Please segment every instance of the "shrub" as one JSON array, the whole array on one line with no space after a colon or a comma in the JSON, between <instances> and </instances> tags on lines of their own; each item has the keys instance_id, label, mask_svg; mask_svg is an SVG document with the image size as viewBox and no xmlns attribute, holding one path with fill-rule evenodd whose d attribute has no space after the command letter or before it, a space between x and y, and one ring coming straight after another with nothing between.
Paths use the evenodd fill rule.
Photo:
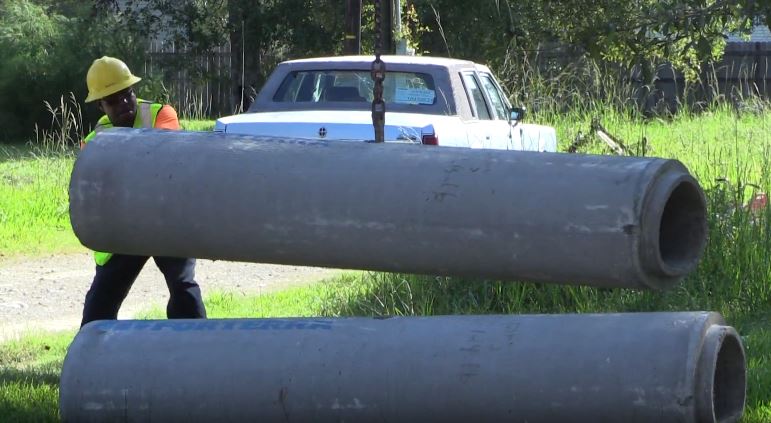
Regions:
<instances>
[{"instance_id":1,"label":"shrub","mask_svg":"<svg viewBox=\"0 0 771 423\"><path fill-rule=\"evenodd\" d=\"M126 61L132 69L140 68L144 61L145 35L131 27L132 23L124 19L123 14L102 12L86 2L33 0L6 0L0 4L0 60L0 129L0 141L29 139L36 125L50 121L46 104L57 104L62 94L72 92L77 100L83 101L87 93L85 76L92 61L103 55L113 55ZM99 112L95 107L85 108L87 122L94 122Z\"/></svg>"}]
</instances>

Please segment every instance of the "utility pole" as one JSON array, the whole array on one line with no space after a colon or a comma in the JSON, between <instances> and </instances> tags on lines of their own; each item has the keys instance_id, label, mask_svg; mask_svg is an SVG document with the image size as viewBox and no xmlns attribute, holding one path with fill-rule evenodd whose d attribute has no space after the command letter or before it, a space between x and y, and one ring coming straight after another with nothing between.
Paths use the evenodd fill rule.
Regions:
<instances>
[{"instance_id":1,"label":"utility pole","mask_svg":"<svg viewBox=\"0 0 771 423\"><path fill-rule=\"evenodd\" d=\"M382 21L381 30L381 37L383 49L382 54L406 54L406 40L403 40L400 35L394 34L401 34L401 0L380 0L380 12ZM361 54L361 22L362 0L346 0L345 25L344 54L353 55Z\"/></svg>"},{"instance_id":2,"label":"utility pole","mask_svg":"<svg viewBox=\"0 0 771 423\"><path fill-rule=\"evenodd\" d=\"M401 4L401 0L393 0L394 4L393 6L394 10L394 23L393 30L395 41L395 54L400 55L407 55L407 45L402 33Z\"/></svg>"},{"instance_id":3,"label":"utility pole","mask_svg":"<svg viewBox=\"0 0 771 423\"><path fill-rule=\"evenodd\" d=\"M361 0L346 0L345 30L344 51L345 54L354 55L360 54L361 50Z\"/></svg>"},{"instance_id":4,"label":"utility pole","mask_svg":"<svg viewBox=\"0 0 771 423\"><path fill-rule=\"evenodd\" d=\"M383 50L383 54L394 54L393 31L394 27L393 10L393 0L381 0L380 2L382 23L381 32Z\"/></svg>"}]
</instances>

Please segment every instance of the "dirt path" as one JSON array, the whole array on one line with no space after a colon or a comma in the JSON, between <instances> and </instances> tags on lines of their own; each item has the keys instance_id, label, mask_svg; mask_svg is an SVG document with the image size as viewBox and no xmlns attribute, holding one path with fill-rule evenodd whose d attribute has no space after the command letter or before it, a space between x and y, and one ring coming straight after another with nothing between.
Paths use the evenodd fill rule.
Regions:
<instances>
[{"instance_id":1,"label":"dirt path","mask_svg":"<svg viewBox=\"0 0 771 423\"><path fill-rule=\"evenodd\" d=\"M15 337L23 332L36 329L61 330L77 328L80 322L83 300L93 278L94 268L93 257L89 253L74 254L0 260L0 341ZM196 278L202 288L204 295L215 290L246 294L266 293L294 286L314 282L339 273L337 270L291 266L199 260L197 265ZM165 306L168 294L164 279L151 259L141 273L120 311L119 318L130 318L137 312L155 305Z\"/></svg>"}]
</instances>

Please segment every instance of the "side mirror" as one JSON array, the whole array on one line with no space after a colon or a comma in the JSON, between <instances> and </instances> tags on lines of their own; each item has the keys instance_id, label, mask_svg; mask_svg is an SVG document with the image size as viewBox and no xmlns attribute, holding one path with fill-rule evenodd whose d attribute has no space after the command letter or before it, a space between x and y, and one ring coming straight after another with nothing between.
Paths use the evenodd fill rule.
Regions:
<instances>
[{"instance_id":1,"label":"side mirror","mask_svg":"<svg viewBox=\"0 0 771 423\"><path fill-rule=\"evenodd\" d=\"M524 119L526 111L526 107L514 107L511 112L510 119L513 121L520 121Z\"/></svg>"}]
</instances>

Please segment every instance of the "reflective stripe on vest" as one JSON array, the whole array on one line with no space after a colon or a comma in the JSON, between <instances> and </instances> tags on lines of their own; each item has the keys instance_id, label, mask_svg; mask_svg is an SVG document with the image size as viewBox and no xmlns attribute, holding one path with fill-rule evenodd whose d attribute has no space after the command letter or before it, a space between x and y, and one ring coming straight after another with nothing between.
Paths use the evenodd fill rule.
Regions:
<instances>
[{"instance_id":1,"label":"reflective stripe on vest","mask_svg":"<svg viewBox=\"0 0 771 423\"><path fill-rule=\"evenodd\" d=\"M149 102L138 98L137 103L138 106L133 128L153 128L154 126L159 112L163 106L162 104ZM113 126L108 116L104 115L98 121L93 131L90 132L84 139L84 143L88 143L97 133L113 127Z\"/></svg>"},{"instance_id":2,"label":"reflective stripe on vest","mask_svg":"<svg viewBox=\"0 0 771 423\"><path fill-rule=\"evenodd\" d=\"M138 103L139 109L139 117L141 121L141 128L153 128L157 113L153 114L151 109L152 103L143 101ZM136 126L136 118L135 120L135 128Z\"/></svg>"},{"instance_id":3,"label":"reflective stripe on vest","mask_svg":"<svg viewBox=\"0 0 771 423\"><path fill-rule=\"evenodd\" d=\"M138 108L133 127L136 128L153 128L156 122L157 116L163 105L138 99ZM87 135L83 142L87 143L99 132L114 127L106 114L97 123L93 131ZM103 266L109 261L113 254L111 253L94 251L94 258L97 265Z\"/></svg>"}]
</instances>

